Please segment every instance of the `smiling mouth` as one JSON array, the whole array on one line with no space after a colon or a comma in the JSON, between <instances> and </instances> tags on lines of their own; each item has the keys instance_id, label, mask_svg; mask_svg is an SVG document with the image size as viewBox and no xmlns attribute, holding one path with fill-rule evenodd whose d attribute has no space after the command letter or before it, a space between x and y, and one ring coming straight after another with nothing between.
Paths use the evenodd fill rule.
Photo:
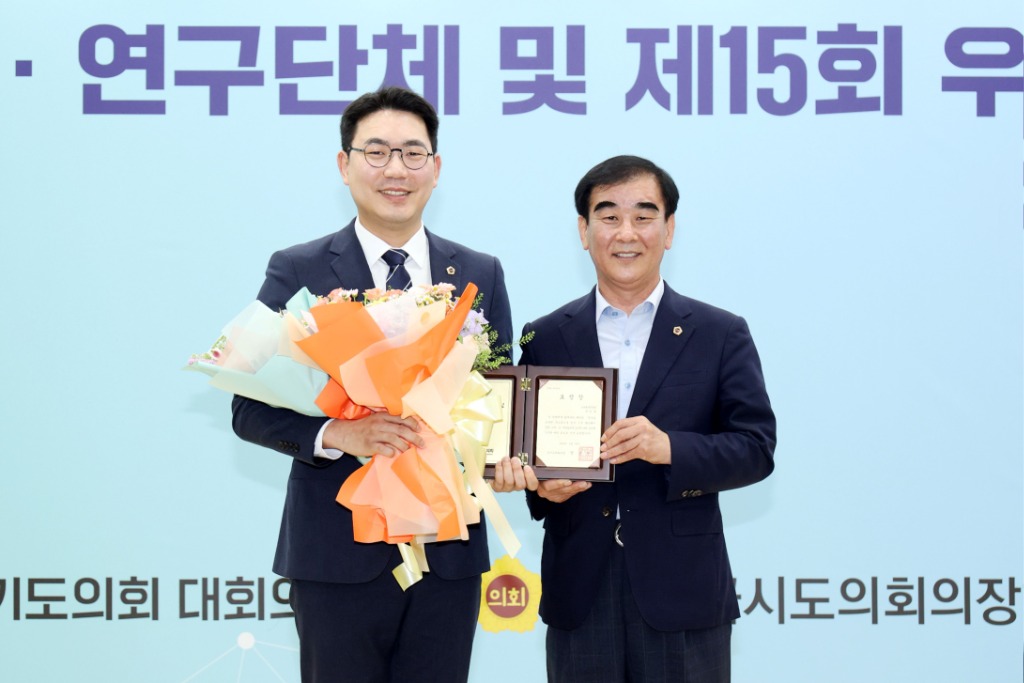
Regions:
<instances>
[{"instance_id":1,"label":"smiling mouth","mask_svg":"<svg viewBox=\"0 0 1024 683\"><path fill-rule=\"evenodd\" d=\"M406 196L410 194L410 192L405 190L381 190L380 192L386 196L393 197L402 197Z\"/></svg>"},{"instance_id":2,"label":"smiling mouth","mask_svg":"<svg viewBox=\"0 0 1024 683\"><path fill-rule=\"evenodd\" d=\"M617 258L628 259L636 258L640 256L639 252L621 252L617 253L613 253L613 257Z\"/></svg>"}]
</instances>

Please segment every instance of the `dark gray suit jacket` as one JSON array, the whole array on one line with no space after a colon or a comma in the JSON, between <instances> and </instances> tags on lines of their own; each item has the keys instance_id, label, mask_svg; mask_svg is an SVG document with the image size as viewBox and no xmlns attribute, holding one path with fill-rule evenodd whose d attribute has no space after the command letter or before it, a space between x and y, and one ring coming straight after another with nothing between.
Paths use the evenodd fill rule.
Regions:
<instances>
[{"instance_id":1,"label":"dark gray suit jacket","mask_svg":"<svg viewBox=\"0 0 1024 683\"><path fill-rule=\"evenodd\" d=\"M759 357L744 319L674 292L667 286L657 311L627 416L643 415L670 437L672 465L653 465L636 459L616 467L615 483L595 483L591 488L558 505L528 493L528 500L533 518L544 520L541 615L546 623L561 629L576 629L588 614L614 543L613 534L617 509L621 519L626 565L635 599L646 622L658 630L671 631L713 627L740 616L723 531L718 492L755 483L773 472L776 424L765 388ZM521 363L552 366L601 367L602 361L595 323L595 293L590 293L525 326L524 333L536 332L535 338L525 346Z\"/></svg>"},{"instance_id":2,"label":"dark gray suit jacket","mask_svg":"<svg viewBox=\"0 0 1024 683\"><path fill-rule=\"evenodd\" d=\"M366 544L354 542L351 512L334 500L341 485L361 464L353 457L345 456L333 461L313 457L315 439L325 419L306 416L238 396L232 401L234 431L243 439L294 457L273 570L288 578L341 583L359 583L373 580L385 570L393 549L385 543ZM325 295L337 287L364 290L373 287L372 277L354 230L354 221L340 232L272 254L258 299L272 309L282 309L289 298L304 285L312 294ZM477 285L483 296L482 307L485 316L499 335L498 344L511 342L511 312L501 264L497 259L428 233L432 282L454 284L458 295L470 281ZM471 528L470 540L428 544L427 555L431 571L442 578L463 578L484 572L489 566L484 522Z\"/></svg>"}]
</instances>

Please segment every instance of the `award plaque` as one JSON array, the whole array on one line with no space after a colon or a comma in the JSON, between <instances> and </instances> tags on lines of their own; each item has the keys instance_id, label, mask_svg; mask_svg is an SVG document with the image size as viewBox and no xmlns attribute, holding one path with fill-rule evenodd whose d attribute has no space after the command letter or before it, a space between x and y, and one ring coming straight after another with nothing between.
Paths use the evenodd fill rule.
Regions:
<instances>
[{"instance_id":1,"label":"award plaque","mask_svg":"<svg viewBox=\"0 0 1024 683\"><path fill-rule=\"evenodd\" d=\"M601 436L615 419L616 369L542 366L505 366L484 374L492 388L502 398L504 421L495 423L487 449L485 477L493 478L494 464L503 457L516 457L533 468L538 479L559 479L609 481L614 480L614 467L608 462L600 459Z\"/></svg>"},{"instance_id":2,"label":"award plaque","mask_svg":"<svg viewBox=\"0 0 1024 683\"><path fill-rule=\"evenodd\" d=\"M527 465L522 446L522 426L525 396L519 389L525 376L525 366L513 366L509 365L483 373L492 389L502 400L502 420L494 423L489 441L486 447L486 456L484 474L485 479L494 479L494 464L504 457L520 458Z\"/></svg>"}]
</instances>

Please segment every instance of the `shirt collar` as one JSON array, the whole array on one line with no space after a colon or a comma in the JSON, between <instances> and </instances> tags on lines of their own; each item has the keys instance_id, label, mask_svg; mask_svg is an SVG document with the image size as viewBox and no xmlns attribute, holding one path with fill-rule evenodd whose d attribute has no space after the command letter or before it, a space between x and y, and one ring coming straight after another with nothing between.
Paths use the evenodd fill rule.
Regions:
<instances>
[{"instance_id":1,"label":"shirt collar","mask_svg":"<svg viewBox=\"0 0 1024 683\"><path fill-rule=\"evenodd\" d=\"M658 283L654 289L643 302L634 309L634 312L642 312L645 310L657 310L664 293L665 287L664 279L659 279ZM601 294L599 287L595 287L596 303L595 319L599 323L602 316L606 311L617 310ZM646 307L649 302L650 308Z\"/></svg>"},{"instance_id":2,"label":"shirt collar","mask_svg":"<svg viewBox=\"0 0 1024 683\"><path fill-rule=\"evenodd\" d=\"M357 216L354 225L357 237L367 262L371 266L379 260L383 254L393 247L372 233L362 225ZM408 253L408 259L421 267L428 262L429 246L424 227L421 223L419 228L401 248Z\"/></svg>"}]
</instances>

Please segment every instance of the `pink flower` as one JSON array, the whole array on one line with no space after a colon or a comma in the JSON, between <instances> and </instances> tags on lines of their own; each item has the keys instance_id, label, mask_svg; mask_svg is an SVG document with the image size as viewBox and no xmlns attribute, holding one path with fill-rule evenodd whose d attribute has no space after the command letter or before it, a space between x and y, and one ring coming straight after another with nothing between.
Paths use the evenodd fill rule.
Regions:
<instances>
[{"instance_id":1,"label":"pink flower","mask_svg":"<svg viewBox=\"0 0 1024 683\"><path fill-rule=\"evenodd\" d=\"M368 302L375 301L382 298L384 295L384 290L378 288L366 289L363 294L364 302Z\"/></svg>"}]
</instances>

